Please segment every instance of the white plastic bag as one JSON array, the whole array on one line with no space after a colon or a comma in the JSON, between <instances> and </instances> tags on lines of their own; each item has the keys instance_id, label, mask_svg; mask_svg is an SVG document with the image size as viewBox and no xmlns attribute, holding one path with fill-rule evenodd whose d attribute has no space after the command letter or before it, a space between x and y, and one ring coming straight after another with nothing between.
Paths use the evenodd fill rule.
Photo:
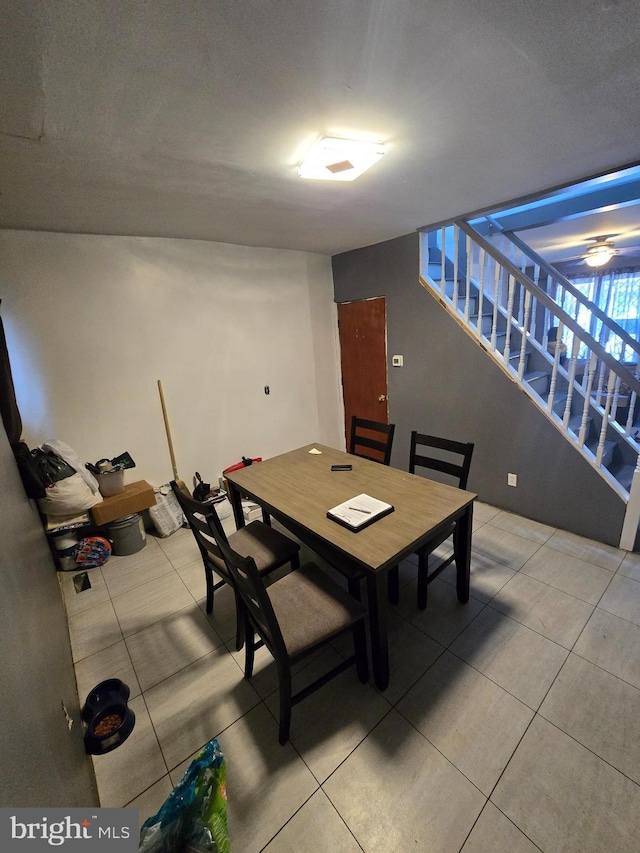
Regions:
<instances>
[{"instance_id":1,"label":"white plastic bag","mask_svg":"<svg viewBox=\"0 0 640 853\"><path fill-rule=\"evenodd\" d=\"M74 514L86 511L103 500L99 491L94 494L80 474L76 473L50 485L46 489L44 498L38 500L39 509L47 516L57 516Z\"/></svg>"},{"instance_id":2,"label":"white plastic bag","mask_svg":"<svg viewBox=\"0 0 640 853\"><path fill-rule=\"evenodd\" d=\"M41 446L45 450L51 450L59 456L73 468L82 478L94 494L99 493L99 485L96 479L81 461L73 449L62 441L53 439L46 442Z\"/></svg>"},{"instance_id":3,"label":"white plastic bag","mask_svg":"<svg viewBox=\"0 0 640 853\"><path fill-rule=\"evenodd\" d=\"M181 529L185 521L184 515L169 484L166 484L158 488L154 489L156 504L149 508L149 513L155 527L160 537L167 537Z\"/></svg>"}]
</instances>

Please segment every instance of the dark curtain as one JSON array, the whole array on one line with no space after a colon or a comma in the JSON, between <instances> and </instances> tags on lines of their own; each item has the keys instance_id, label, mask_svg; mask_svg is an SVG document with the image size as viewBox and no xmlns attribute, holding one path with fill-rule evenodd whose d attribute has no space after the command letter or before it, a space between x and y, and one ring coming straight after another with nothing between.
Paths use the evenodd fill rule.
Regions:
<instances>
[{"instance_id":1,"label":"dark curtain","mask_svg":"<svg viewBox=\"0 0 640 853\"><path fill-rule=\"evenodd\" d=\"M14 448L20 441L22 430L22 423L17 404L3 324L0 314L0 412L10 444Z\"/></svg>"}]
</instances>

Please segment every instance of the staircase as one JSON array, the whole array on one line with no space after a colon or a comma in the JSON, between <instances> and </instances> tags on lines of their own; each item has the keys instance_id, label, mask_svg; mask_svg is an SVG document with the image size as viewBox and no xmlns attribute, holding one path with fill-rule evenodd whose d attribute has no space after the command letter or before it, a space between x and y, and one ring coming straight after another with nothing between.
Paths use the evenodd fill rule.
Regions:
<instances>
[{"instance_id":1,"label":"staircase","mask_svg":"<svg viewBox=\"0 0 640 853\"><path fill-rule=\"evenodd\" d=\"M592 303L567 280L512 233L496 229L488 239L463 220L421 234L421 282L464 328L520 387L627 504L620 547L633 551L640 519L640 344ZM621 354L617 360L610 350Z\"/></svg>"}]
</instances>

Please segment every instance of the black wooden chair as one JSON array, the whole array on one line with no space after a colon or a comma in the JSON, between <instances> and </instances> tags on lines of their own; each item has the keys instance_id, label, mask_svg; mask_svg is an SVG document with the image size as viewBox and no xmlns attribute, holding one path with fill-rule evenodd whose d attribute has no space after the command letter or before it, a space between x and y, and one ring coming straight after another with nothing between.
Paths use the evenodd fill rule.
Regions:
<instances>
[{"instance_id":1,"label":"black wooden chair","mask_svg":"<svg viewBox=\"0 0 640 853\"><path fill-rule=\"evenodd\" d=\"M464 443L439 437L426 435L413 431L411 435L409 473L414 474L418 466L443 473L452 478L453 484L462 489L466 489L474 447L474 443ZM455 551L429 573L428 568L428 559L432 552L456 532L456 525L453 521L416 552L418 556L418 607L425 610L427 603L427 588L429 583L455 560ZM388 589L389 599L396 604L399 598L399 572L396 566L388 574ZM432 448L429 456L422 448Z\"/></svg>"},{"instance_id":2,"label":"black wooden chair","mask_svg":"<svg viewBox=\"0 0 640 853\"><path fill-rule=\"evenodd\" d=\"M349 453L389 465L391 454L395 425L373 421L352 416L349 446ZM371 432L377 434L372 436Z\"/></svg>"},{"instance_id":3,"label":"black wooden chair","mask_svg":"<svg viewBox=\"0 0 640 853\"><path fill-rule=\"evenodd\" d=\"M222 529L218 518L210 515L208 520L212 534L216 539L244 611L245 643L245 679L252 677L255 650L264 645L272 655L277 665L280 698L279 739L283 745L289 738L292 707L356 662L357 674L363 683L368 680L368 671L364 608L313 563L308 563L267 587L252 558L240 556L220 535ZM353 633L354 655L345 660L296 694L292 693L292 665L349 631Z\"/></svg>"},{"instance_id":4,"label":"black wooden chair","mask_svg":"<svg viewBox=\"0 0 640 853\"><path fill-rule=\"evenodd\" d=\"M172 481L171 486L179 504L192 531L202 557L206 580L206 613L213 613L214 592L225 583L229 583L234 590L236 601L236 650L242 649L243 635L242 610L237 593L218 544L221 539L243 557L252 557L260 575L266 575L290 562L293 571L299 567L299 543L257 520L234 532L227 538L213 504L202 503L188 496ZM223 579L214 584L214 571ZM216 537L212 537L211 528L216 529Z\"/></svg>"}]
</instances>

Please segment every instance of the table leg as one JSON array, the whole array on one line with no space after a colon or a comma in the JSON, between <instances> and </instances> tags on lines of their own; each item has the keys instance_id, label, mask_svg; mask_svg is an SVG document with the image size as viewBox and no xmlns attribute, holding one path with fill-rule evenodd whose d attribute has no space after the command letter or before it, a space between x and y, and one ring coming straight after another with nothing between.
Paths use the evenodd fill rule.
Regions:
<instances>
[{"instance_id":1,"label":"table leg","mask_svg":"<svg viewBox=\"0 0 640 853\"><path fill-rule=\"evenodd\" d=\"M233 509L234 517L237 529L240 529L245 526L245 523L241 500L242 500L241 494L234 484L227 480L229 487L229 494L228 496Z\"/></svg>"},{"instance_id":2,"label":"table leg","mask_svg":"<svg viewBox=\"0 0 640 853\"><path fill-rule=\"evenodd\" d=\"M384 572L367 573L367 584L372 660L375 683L378 689L383 691L388 687L389 679L389 662L386 615L386 576Z\"/></svg>"},{"instance_id":3,"label":"table leg","mask_svg":"<svg viewBox=\"0 0 640 853\"><path fill-rule=\"evenodd\" d=\"M467 508L464 514L457 520L454 538L454 550L457 573L457 594L460 602L465 603L469 601L471 544L473 502Z\"/></svg>"}]
</instances>

